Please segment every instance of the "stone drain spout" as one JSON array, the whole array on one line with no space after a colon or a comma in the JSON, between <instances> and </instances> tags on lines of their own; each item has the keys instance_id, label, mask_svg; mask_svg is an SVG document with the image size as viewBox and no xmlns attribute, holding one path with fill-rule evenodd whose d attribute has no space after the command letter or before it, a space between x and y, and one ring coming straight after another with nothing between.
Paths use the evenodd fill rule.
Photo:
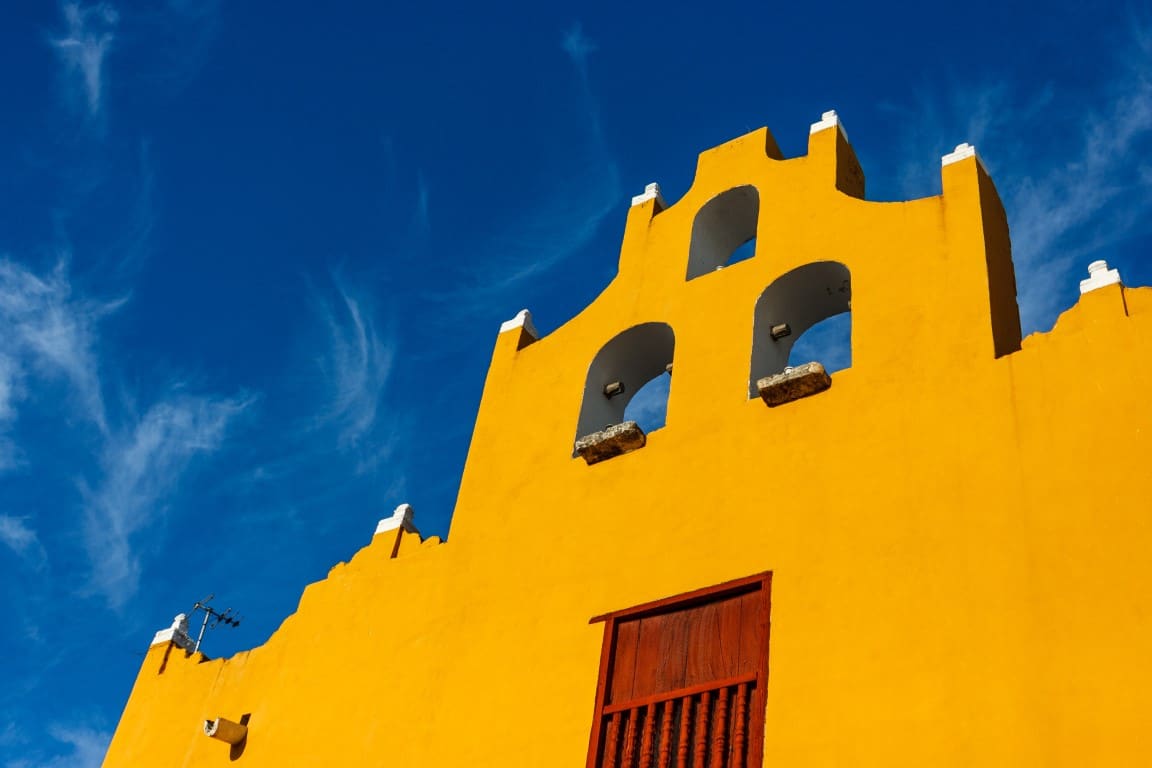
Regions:
<instances>
[{"instance_id":1,"label":"stone drain spout","mask_svg":"<svg viewBox=\"0 0 1152 768\"><path fill-rule=\"evenodd\" d=\"M235 746L245 740L247 733L247 726L243 724L234 722L227 719L219 717L213 720L205 720L203 725L205 735L228 743Z\"/></svg>"}]
</instances>

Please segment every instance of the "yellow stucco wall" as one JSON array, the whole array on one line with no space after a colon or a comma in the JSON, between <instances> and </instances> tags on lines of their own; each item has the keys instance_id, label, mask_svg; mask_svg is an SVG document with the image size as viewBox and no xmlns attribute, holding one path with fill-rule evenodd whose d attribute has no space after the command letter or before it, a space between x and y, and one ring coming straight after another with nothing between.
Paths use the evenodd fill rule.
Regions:
<instances>
[{"instance_id":1,"label":"yellow stucco wall","mask_svg":"<svg viewBox=\"0 0 1152 768\"><path fill-rule=\"evenodd\" d=\"M808 156L783 160L765 129L703 153L690 192L665 211L651 200L630 209L617 277L591 306L554 333L519 350L519 329L498 336L450 534L445 544L407 535L394 559L395 533L384 534L303 593L299 608L264 646L228 659L204 660L163 643L149 650L105 762L105 766L216 766L230 763L229 747L200 733L204 718L250 716L248 740L236 763L252 766L581 766L586 759L602 637L593 615L764 571L773 571L765 766L1120 766L1152 763L1152 506L1148 491L1152 428L1152 291L1112 285L1087 294L1054 327L1020 342L1006 224L994 187L974 157L943 167L943 195L904 203L865 202L859 165L838 127L812 134ZM852 270L852 362L824 393L772 409L747 395L753 308L764 287L795 266L836 259ZM570 454L589 361L618 332L645 321L667 322L677 334L666 425L640 450L591 466ZM755 184L761 197L756 257L686 282L687 242L696 210L715 195L740 184Z\"/></svg>"}]
</instances>

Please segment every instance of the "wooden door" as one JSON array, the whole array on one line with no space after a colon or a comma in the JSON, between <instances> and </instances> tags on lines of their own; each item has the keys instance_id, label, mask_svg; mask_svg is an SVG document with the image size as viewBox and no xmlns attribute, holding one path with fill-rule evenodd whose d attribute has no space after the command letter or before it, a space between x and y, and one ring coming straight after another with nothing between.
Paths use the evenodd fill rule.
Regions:
<instances>
[{"instance_id":1,"label":"wooden door","mask_svg":"<svg viewBox=\"0 0 1152 768\"><path fill-rule=\"evenodd\" d=\"M599 617L606 622L596 718L588 764L590 768L740 768L761 764L767 662L769 574L765 574Z\"/></svg>"}]
</instances>

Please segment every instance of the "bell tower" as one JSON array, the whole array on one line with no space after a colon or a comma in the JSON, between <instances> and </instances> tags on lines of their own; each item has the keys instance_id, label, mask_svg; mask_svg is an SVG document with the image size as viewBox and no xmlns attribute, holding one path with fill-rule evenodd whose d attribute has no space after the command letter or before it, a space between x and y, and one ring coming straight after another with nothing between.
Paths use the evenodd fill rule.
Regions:
<instances>
[{"instance_id":1,"label":"bell tower","mask_svg":"<svg viewBox=\"0 0 1152 768\"><path fill-rule=\"evenodd\" d=\"M836 112L827 112L810 129L807 156L784 159L766 127L701 153L693 184L681 199L669 205L655 183L631 201L615 279L587 309L548 336L540 339L526 310L504 325L496 345L454 523L453 536L468 535L472 492L489 495L511 456L530 457L535 472L555 471L575 486L602 487L605 477L632 472L630 460L596 467L586 466L645 448L644 463L678 464L690 457L701 436L729 426L820 417L821 402L781 407L798 397L834 389L853 400L884 387L908 360L943 373L957 359L996 359L1020 348L1020 326L1006 217L997 192L973 147L964 144L941 159L943 195L905 202L872 202L864 199L865 177ZM792 345L820 320L850 314L852 367L829 377L820 360L788 362ZM628 402L649 380L671 372L665 427L652 436L623 418ZM733 261L740 249L753 249L749 258Z\"/></svg>"}]
</instances>

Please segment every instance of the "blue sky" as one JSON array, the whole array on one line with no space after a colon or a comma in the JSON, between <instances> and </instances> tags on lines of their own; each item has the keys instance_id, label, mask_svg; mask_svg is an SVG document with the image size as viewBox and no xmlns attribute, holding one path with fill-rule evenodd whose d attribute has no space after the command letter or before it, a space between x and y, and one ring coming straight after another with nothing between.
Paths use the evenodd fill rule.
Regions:
<instances>
[{"instance_id":1,"label":"blue sky","mask_svg":"<svg viewBox=\"0 0 1152 768\"><path fill-rule=\"evenodd\" d=\"M867 174L870 200L906 199L939 192L939 157L964 140L976 144L1009 209L1025 332L1044 330L1072 303L1087 262L1106 257L1130 285L1152 284L1148 250L1152 203L1152 13L1144 4L998 3L882 8L875 4L679 7L413 6L401 11L377 3L31 2L7 2L0 32L0 595L0 766L98 766L152 634L209 592L245 615L240 628L216 630L204 650L218 656L263 643L295 606L303 587L369 542L376 521L401 502L412 502L422 532L445 535L492 344L499 324L527 305L545 333L575 314L612 279L629 198L656 180L672 202L689 187L698 151L768 124L787 156L805 152L808 124L837 108Z\"/></svg>"}]
</instances>

